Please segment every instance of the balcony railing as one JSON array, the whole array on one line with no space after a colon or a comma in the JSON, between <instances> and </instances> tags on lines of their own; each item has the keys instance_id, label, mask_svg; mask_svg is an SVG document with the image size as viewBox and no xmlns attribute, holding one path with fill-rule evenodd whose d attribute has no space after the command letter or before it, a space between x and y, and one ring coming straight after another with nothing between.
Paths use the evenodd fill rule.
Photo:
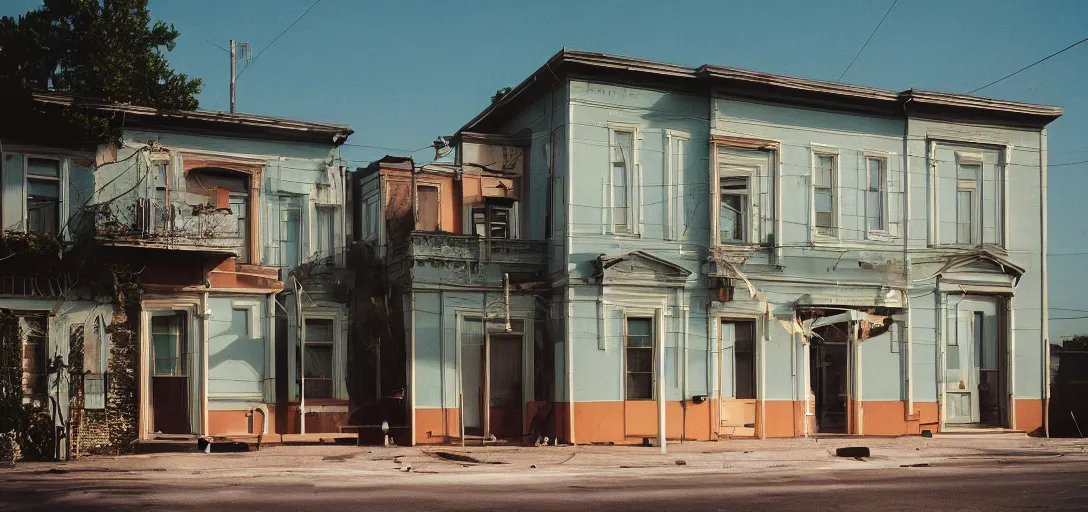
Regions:
<instances>
[{"instance_id":1,"label":"balcony railing","mask_svg":"<svg viewBox=\"0 0 1088 512\"><path fill-rule=\"evenodd\" d=\"M414 231L409 236L407 240L394 250L394 254L402 254L414 259L436 259L530 265L544 265L547 261L547 242L541 241L499 239L488 239L473 235L467 235Z\"/></svg>"},{"instance_id":2,"label":"balcony railing","mask_svg":"<svg viewBox=\"0 0 1088 512\"><path fill-rule=\"evenodd\" d=\"M239 229L238 216L228 208L216 208L211 205L194 205L180 204L160 205L147 198L135 198L134 202L126 206L113 203L95 212L95 236L100 242L115 245L133 245L183 250L194 250L224 252L235 252L243 246L243 239Z\"/></svg>"}]
</instances>

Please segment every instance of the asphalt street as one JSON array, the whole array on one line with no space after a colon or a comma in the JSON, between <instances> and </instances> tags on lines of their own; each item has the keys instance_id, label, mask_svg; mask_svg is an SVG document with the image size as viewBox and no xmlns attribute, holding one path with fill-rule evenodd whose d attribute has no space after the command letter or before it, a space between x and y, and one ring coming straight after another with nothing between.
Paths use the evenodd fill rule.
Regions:
<instances>
[{"instance_id":1,"label":"asphalt street","mask_svg":"<svg viewBox=\"0 0 1088 512\"><path fill-rule=\"evenodd\" d=\"M1088 459L1081 457L1034 457L1023 459L968 459L918 467L826 468L770 467L739 473L689 468L619 469L597 473L520 468L497 472L447 474L391 470L387 473L333 469L316 473L279 467L252 473L217 474L213 471L162 468L146 471L99 471L91 467L0 473L0 510L212 510L216 512L267 510L361 510L407 512L442 510L533 511L586 510L674 511L687 510L726 511L761 511L866 510L901 511L1088 510Z\"/></svg>"}]
</instances>

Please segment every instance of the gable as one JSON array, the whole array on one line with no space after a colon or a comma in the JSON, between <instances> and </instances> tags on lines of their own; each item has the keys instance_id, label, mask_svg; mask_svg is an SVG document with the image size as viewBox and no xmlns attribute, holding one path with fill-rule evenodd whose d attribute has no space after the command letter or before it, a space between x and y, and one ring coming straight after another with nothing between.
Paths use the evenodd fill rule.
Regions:
<instances>
[{"instance_id":1,"label":"gable","mask_svg":"<svg viewBox=\"0 0 1088 512\"><path fill-rule=\"evenodd\" d=\"M684 267L642 251L634 251L617 257L609 257L602 255L598 258L599 276L604 284L627 284L657 286L666 285L682 286L692 273Z\"/></svg>"}]
</instances>

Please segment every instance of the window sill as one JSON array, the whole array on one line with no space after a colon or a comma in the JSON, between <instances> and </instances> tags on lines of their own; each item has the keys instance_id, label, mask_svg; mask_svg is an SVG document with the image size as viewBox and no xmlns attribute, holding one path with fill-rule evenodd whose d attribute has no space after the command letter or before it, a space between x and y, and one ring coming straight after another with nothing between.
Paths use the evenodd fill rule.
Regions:
<instances>
[{"instance_id":1,"label":"window sill","mask_svg":"<svg viewBox=\"0 0 1088 512\"><path fill-rule=\"evenodd\" d=\"M633 233L621 233L611 232L607 233L615 238L637 240L642 238L641 234Z\"/></svg>"}]
</instances>

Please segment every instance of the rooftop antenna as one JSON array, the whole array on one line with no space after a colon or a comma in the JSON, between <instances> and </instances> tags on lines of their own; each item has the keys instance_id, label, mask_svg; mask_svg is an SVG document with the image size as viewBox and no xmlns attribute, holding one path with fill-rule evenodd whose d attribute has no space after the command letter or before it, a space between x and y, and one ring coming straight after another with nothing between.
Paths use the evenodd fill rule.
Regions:
<instances>
[{"instance_id":1,"label":"rooftop antenna","mask_svg":"<svg viewBox=\"0 0 1088 512\"><path fill-rule=\"evenodd\" d=\"M252 48L249 42L237 42L234 40L230 40L230 103L229 110L232 115L236 110L236 62L239 57L245 60L247 67L253 59Z\"/></svg>"}]
</instances>

